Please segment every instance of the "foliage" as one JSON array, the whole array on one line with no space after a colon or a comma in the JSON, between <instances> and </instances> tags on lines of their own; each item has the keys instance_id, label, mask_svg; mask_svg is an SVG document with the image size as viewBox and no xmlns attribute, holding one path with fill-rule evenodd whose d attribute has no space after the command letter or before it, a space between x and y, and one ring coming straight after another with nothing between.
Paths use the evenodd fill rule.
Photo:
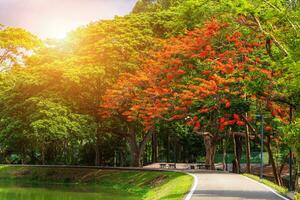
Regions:
<instances>
[{"instance_id":1,"label":"foliage","mask_svg":"<svg viewBox=\"0 0 300 200\"><path fill-rule=\"evenodd\" d=\"M292 124L284 126L282 129L282 130L284 133L286 142L292 147L297 156L297 158L300 158L299 155L300 157L300 120L298 117Z\"/></svg>"},{"instance_id":2,"label":"foliage","mask_svg":"<svg viewBox=\"0 0 300 200\"><path fill-rule=\"evenodd\" d=\"M23 59L25 57L31 54L27 50L31 50L41 44L40 40L35 36L28 32L24 30L19 28L7 27L0 25L0 71L6 70L11 67L15 65L22 65Z\"/></svg>"},{"instance_id":3,"label":"foliage","mask_svg":"<svg viewBox=\"0 0 300 200\"><path fill-rule=\"evenodd\" d=\"M190 137L191 132L202 135L208 133L218 140L231 131L241 133L245 133L245 125L251 125L253 135L257 129L254 115L260 112L266 116L265 125L266 136L270 136L273 141L280 142L287 137L290 144L295 144L298 136L289 130L297 130L297 126L288 126L286 133L279 134L279 128L288 124L288 106L294 110L299 107L299 80L300 46L299 32L300 10L298 1L272 0L235 1L199 0L139 0L130 15L93 22L74 31L63 41L52 40L42 41L23 29L1 26L0 31L0 122L1 156L6 159L12 156L22 159L16 162L41 162L41 152L45 150L45 156L50 163L80 163L112 164L117 152L127 164L128 146L134 149L141 157L154 131L161 135L162 145L169 143L163 133L172 129L174 138L180 138L186 147L194 137Z\"/></svg>"},{"instance_id":4,"label":"foliage","mask_svg":"<svg viewBox=\"0 0 300 200\"><path fill-rule=\"evenodd\" d=\"M218 120L221 132L227 125L236 125L241 126L245 124L239 115L248 112L247 107L240 105L242 103L247 104L246 98L255 99L256 97L264 99L264 96L272 95L272 87L269 87L271 79L271 72L268 68L261 60L265 59L260 49L262 45L255 38L250 42L244 40L240 32L230 33L230 29L227 24L223 25L216 21L212 21L207 23L205 27L201 29L197 29L188 33L185 37L172 38L166 41L161 51L155 52L151 59L147 60L142 68L133 74L124 73L116 84L103 98L104 102L102 106L105 109L103 113L106 116L122 114L129 122L134 121L141 120L147 130L151 129L154 123L158 119L164 119L168 121L184 119L188 120L187 124L192 125L198 130L201 125L211 124L205 121L206 113L212 113L216 111L219 113ZM273 109L275 102L268 102L269 108ZM211 122L214 128L218 122ZM171 116L167 120L164 115ZM242 108L243 107L247 110L238 110ZM235 56L236 60L231 59ZM218 43L222 40L222 44ZM216 48L223 49L221 51ZM278 114L274 112L274 116Z\"/></svg>"},{"instance_id":5,"label":"foliage","mask_svg":"<svg viewBox=\"0 0 300 200\"><path fill-rule=\"evenodd\" d=\"M163 9L167 9L171 7L175 6L185 1L181 0L138 0L134 7L132 11L132 13L150 12L156 12Z\"/></svg>"},{"instance_id":6,"label":"foliage","mask_svg":"<svg viewBox=\"0 0 300 200\"><path fill-rule=\"evenodd\" d=\"M33 101L35 105L35 111L30 117L32 122L30 124L33 130L34 134L42 134L46 139L48 136L53 137L60 139L67 138L67 134L71 134L76 137L79 133L84 134L86 130L82 130L81 124L87 124L88 119L85 119L85 117L78 114L74 114L70 112L67 107L61 105L50 101L41 99L33 98L28 101ZM88 127L92 129L92 126Z\"/></svg>"}]
</instances>

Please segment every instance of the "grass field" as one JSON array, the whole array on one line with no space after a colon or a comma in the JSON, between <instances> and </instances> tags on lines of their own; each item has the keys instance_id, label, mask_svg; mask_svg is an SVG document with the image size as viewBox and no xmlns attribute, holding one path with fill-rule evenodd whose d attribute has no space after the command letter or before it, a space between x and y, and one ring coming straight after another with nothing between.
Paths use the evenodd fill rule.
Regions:
<instances>
[{"instance_id":1,"label":"grass field","mask_svg":"<svg viewBox=\"0 0 300 200\"><path fill-rule=\"evenodd\" d=\"M6 166L0 166L0 181L12 181L36 183L66 184L87 185L96 185L100 190L113 189L116 191L123 191L130 196L130 194L140 197L140 199L153 200L159 199L172 200L182 199L191 187L193 181L192 177L183 173L175 172L163 172L141 171L108 170L76 168L62 168L40 167ZM126 195L121 198L126 200Z\"/></svg>"}]
</instances>

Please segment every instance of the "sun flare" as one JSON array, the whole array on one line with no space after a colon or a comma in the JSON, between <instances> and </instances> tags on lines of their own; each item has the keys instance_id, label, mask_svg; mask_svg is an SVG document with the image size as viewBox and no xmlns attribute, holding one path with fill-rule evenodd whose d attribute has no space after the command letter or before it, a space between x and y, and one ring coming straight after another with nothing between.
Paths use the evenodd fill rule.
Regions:
<instances>
[{"instance_id":1,"label":"sun flare","mask_svg":"<svg viewBox=\"0 0 300 200\"><path fill-rule=\"evenodd\" d=\"M66 22L62 20L63 21L52 21L48 22L48 26L43 29L43 33L42 35L49 37L47 38L63 39L65 38L68 32L70 32L71 29L75 29L75 28L77 25L73 23L73 24L69 22Z\"/></svg>"}]
</instances>

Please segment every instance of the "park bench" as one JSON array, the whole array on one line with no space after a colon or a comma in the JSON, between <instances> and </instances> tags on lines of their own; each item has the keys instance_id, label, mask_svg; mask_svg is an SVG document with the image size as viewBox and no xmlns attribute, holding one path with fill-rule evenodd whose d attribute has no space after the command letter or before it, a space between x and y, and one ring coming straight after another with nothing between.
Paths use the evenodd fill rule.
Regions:
<instances>
[{"instance_id":1,"label":"park bench","mask_svg":"<svg viewBox=\"0 0 300 200\"><path fill-rule=\"evenodd\" d=\"M160 168L165 168L176 169L176 163L169 164L163 163L159 164L160 166Z\"/></svg>"},{"instance_id":2,"label":"park bench","mask_svg":"<svg viewBox=\"0 0 300 200\"><path fill-rule=\"evenodd\" d=\"M169 164L169 168L177 169L176 168L176 163L172 164Z\"/></svg>"},{"instance_id":3,"label":"park bench","mask_svg":"<svg viewBox=\"0 0 300 200\"><path fill-rule=\"evenodd\" d=\"M200 163L196 165L197 169L209 169L210 167L211 166L204 163Z\"/></svg>"},{"instance_id":4,"label":"park bench","mask_svg":"<svg viewBox=\"0 0 300 200\"><path fill-rule=\"evenodd\" d=\"M196 164L191 164L190 163L189 168L193 170L196 169L209 169L210 167L211 166L204 163L198 163Z\"/></svg>"},{"instance_id":5,"label":"park bench","mask_svg":"<svg viewBox=\"0 0 300 200\"><path fill-rule=\"evenodd\" d=\"M160 166L160 168L167 168L167 164L161 163Z\"/></svg>"}]
</instances>

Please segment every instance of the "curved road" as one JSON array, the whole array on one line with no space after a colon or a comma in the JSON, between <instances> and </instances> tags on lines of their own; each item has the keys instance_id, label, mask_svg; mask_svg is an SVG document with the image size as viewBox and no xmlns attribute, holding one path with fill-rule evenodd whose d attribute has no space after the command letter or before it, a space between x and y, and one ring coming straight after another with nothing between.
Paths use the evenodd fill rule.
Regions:
<instances>
[{"instance_id":1,"label":"curved road","mask_svg":"<svg viewBox=\"0 0 300 200\"><path fill-rule=\"evenodd\" d=\"M217 173L202 172L198 173L193 173L197 179L198 183L191 197L186 199L193 200L239 200L243 199L260 200L287 200L287 198L282 197L278 195L273 192L267 187L259 183L240 175L235 174L223 173Z\"/></svg>"}]
</instances>

